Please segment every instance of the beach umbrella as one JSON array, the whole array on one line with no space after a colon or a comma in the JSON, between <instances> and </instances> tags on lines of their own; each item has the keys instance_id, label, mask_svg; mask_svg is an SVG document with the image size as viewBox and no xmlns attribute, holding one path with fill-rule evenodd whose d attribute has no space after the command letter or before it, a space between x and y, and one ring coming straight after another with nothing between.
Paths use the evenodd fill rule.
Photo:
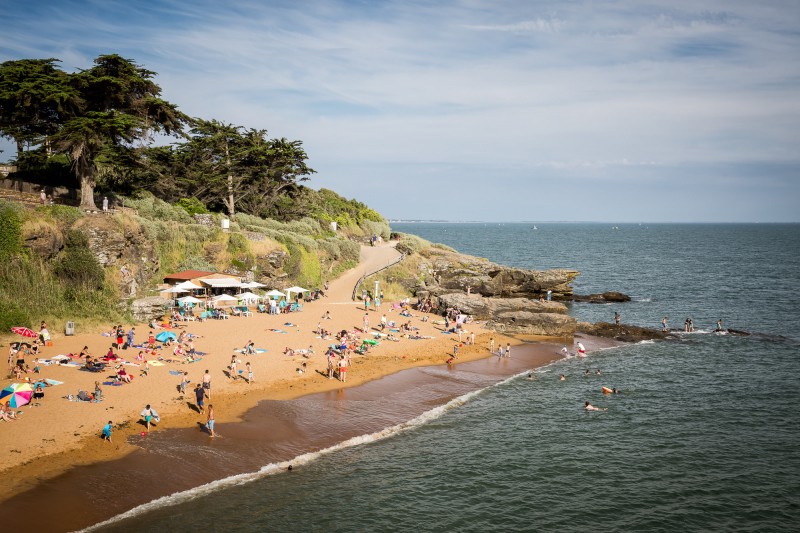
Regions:
<instances>
[{"instance_id":1,"label":"beach umbrella","mask_svg":"<svg viewBox=\"0 0 800 533\"><path fill-rule=\"evenodd\" d=\"M192 296L185 296L177 299L181 302L184 303L202 303L203 300L200 299Z\"/></svg>"},{"instance_id":2,"label":"beach umbrella","mask_svg":"<svg viewBox=\"0 0 800 533\"><path fill-rule=\"evenodd\" d=\"M33 394L33 388L31 384L27 383L13 383L0 391L0 402L7 405L12 408L17 408L25 405L29 403Z\"/></svg>"},{"instance_id":3,"label":"beach umbrella","mask_svg":"<svg viewBox=\"0 0 800 533\"><path fill-rule=\"evenodd\" d=\"M299 293L301 294L306 292L310 292L310 291L301 287L297 286L294 286L287 289L286 290L286 295L288 299L291 299L291 294L294 293Z\"/></svg>"},{"instance_id":4,"label":"beach umbrella","mask_svg":"<svg viewBox=\"0 0 800 533\"><path fill-rule=\"evenodd\" d=\"M161 292L173 293L173 294L189 292L187 289L183 289L176 286L173 286Z\"/></svg>"},{"instance_id":5,"label":"beach umbrella","mask_svg":"<svg viewBox=\"0 0 800 533\"><path fill-rule=\"evenodd\" d=\"M236 297L239 300L257 300L262 299L262 297L254 293L250 292L245 292L243 293L237 294Z\"/></svg>"},{"instance_id":6,"label":"beach umbrella","mask_svg":"<svg viewBox=\"0 0 800 533\"><path fill-rule=\"evenodd\" d=\"M250 281L250 282L243 283L239 286L242 288L250 289L257 288L261 288L266 286L265 284L258 282L254 281Z\"/></svg>"},{"instance_id":7,"label":"beach umbrella","mask_svg":"<svg viewBox=\"0 0 800 533\"><path fill-rule=\"evenodd\" d=\"M34 338L38 337L38 333L29 328L25 327L12 327L11 330L14 333L21 335L25 337Z\"/></svg>"},{"instance_id":8,"label":"beach umbrella","mask_svg":"<svg viewBox=\"0 0 800 533\"><path fill-rule=\"evenodd\" d=\"M173 340L177 339L177 337L175 333L167 331L163 331L156 335L156 340L160 342L165 342L169 339Z\"/></svg>"},{"instance_id":9,"label":"beach umbrella","mask_svg":"<svg viewBox=\"0 0 800 533\"><path fill-rule=\"evenodd\" d=\"M272 298L278 298L285 297L285 294L279 290L273 289L265 294L265 296Z\"/></svg>"},{"instance_id":10,"label":"beach umbrella","mask_svg":"<svg viewBox=\"0 0 800 533\"><path fill-rule=\"evenodd\" d=\"M205 288L200 285L196 284L191 281L185 281L175 285L175 288L181 289L189 291L190 290L199 290Z\"/></svg>"}]
</instances>

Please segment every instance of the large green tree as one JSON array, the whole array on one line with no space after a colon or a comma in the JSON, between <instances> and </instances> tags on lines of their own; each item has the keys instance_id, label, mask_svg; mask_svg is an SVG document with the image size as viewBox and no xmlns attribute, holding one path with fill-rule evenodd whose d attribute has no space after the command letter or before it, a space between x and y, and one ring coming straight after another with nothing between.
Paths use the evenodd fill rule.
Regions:
<instances>
[{"instance_id":1,"label":"large green tree","mask_svg":"<svg viewBox=\"0 0 800 533\"><path fill-rule=\"evenodd\" d=\"M28 59L9 61L0 64L0 135L11 139L17 144L17 160L21 159L25 147L47 143L48 136L56 133L66 118L77 111L81 105L80 94L71 82L69 75L58 68L58 59Z\"/></svg>"},{"instance_id":2,"label":"large green tree","mask_svg":"<svg viewBox=\"0 0 800 533\"><path fill-rule=\"evenodd\" d=\"M188 141L177 146L177 157L172 168L183 172L181 180L185 188L186 196L194 196L209 205L222 205L232 217L239 208L248 213L260 215L269 210L279 196L296 188L299 181L308 180L307 175L316 172L306 165L307 156L300 141L289 141L285 139L268 139L266 130L249 129L212 120L195 119Z\"/></svg>"},{"instance_id":3,"label":"large green tree","mask_svg":"<svg viewBox=\"0 0 800 533\"><path fill-rule=\"evenodd\" d=\"M81 208L95 208L94 193L97 158L103 153L135 148L133 143L150 141L155 133L174 134L179 133L188 119L176 106L160 98L161 88L152 81L154 73L116 54L98 56L93 68L72 75L72 82L81 95L82 104L78 111L68 118L53 138L55 149L70 156L76 176L81 184Z\"/></svg>"}]
</instances>

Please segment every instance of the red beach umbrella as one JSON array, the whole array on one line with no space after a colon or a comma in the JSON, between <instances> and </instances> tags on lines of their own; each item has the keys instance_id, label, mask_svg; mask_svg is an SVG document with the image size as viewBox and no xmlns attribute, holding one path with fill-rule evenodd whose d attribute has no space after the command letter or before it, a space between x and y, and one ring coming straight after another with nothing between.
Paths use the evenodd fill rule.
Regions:
<instances>
[{"instance_id":1,"label":"red beach umbrella","mask_svg":"<svg viewBox=\"0 0 800 533\"><path fill-rule=\"evenodd\" d=\"M26 327L12 327L11 330L14 333L21 335L25 337L34 338L38 337L38 333Z\"/></svg>"}]
</instances>

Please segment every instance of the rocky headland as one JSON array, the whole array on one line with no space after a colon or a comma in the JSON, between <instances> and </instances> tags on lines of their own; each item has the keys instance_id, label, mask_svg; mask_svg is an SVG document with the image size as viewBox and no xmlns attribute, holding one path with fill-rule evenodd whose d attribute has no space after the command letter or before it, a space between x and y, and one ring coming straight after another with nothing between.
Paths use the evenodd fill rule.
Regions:
<instances>
[{"instance_id":1,"label":"rocky headland","mask_svg":"<svg viewBox=\"0 0 800 533\"><path fill-rule=\"evenodd\" d=\"M625 342L668 338L669 334L659 330L626 325L580 323L568 314L567 302L576 301L593 303L630 302L630 296L614 291L582 296L573 294L572 282L580 275L579 271L567 269L541 270L530 270L501 266L486 259L459 253L447 248L434 245L420 251L411 259L412 267L405 276L394 271L390 277L406 286L421 302L430 299L432 305L441 311L447 308L456 308L477 320L487 322L486 326L503 334L557 337L572 337L578 332Z\"/></svg>"}]
</instances>

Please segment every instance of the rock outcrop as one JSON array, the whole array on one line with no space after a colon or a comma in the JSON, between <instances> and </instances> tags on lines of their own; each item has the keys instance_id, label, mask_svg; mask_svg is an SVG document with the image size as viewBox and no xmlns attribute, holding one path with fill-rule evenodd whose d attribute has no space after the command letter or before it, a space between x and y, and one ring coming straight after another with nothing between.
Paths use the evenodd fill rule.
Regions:
<instances>
[{"instance_id":1,"label":"rock outcrop","mask_svg":"<svg viewBox=\"0 0 800 533\"><path fill-rule=\"evenodd\" d=\"M478 295L467 295L463 293L448 293L437 297L439 308L446 307L456 308L478 320L485 320L489 328L503 333L554 336L572 336L575 332L576 320L568 315L566 306L558 302L545 302L523 298L489 298Z\"/></svg>"},{"instance_id":2,"label":"rock outcrop","mask_svg":"<svg viewBox=\"0 0 800 533\"><path fill-rule=\"evenodd\" d=\"M612 338L619 341L631 343L640 342L646 340L661 340L673 337L669 332L664 332L658 329L650 328L646 328L624 324L617 325L605 322L591 323L581 322L577 324L577 330L582 333L607 338Z\"/></svg>"},{"instance_id":3,"label":"rock outcrop","mask_svg":"<svg viewBox=\"0 0 800 533\"><path fill-rule=\"evenodd\" d=\"M471 293L493 298L544 298L550 290L552 300L571 300L573 293L571 284L581 273L577 271L564 269L546 270L527 270L502 266L491 262L486 259L465 255L435 247L431 247L419 253L423 259L421 268L426 288L432 292L461 291L465 292L469 289Z\"/></svg>"},{"instance_id":4,"label":"rock outcrop","mask_svg":"<svg viewBox=\"0 0 800 533\"><path fill-rule=\"evenodd\" d=\"M501 266L484 259L461 254L453 251L432 247L420 252L418 267L419 277L415 279L392 277L411 289L419 299L429 299L441 311L447 308L454 308L473 316L476 320L487 321L488 327L504 333L565 337L575 334L576 320L567 314L567 307L557 300L572 300L571 283L580 273L573 270L526 270ZM545 301L547 291L551 291L552 301Z\"/></svg>"},{"instance_id":5,"label":"rock outcrop","mask_svg":"<svg viewBox=\"0 0 800 533\"><path fill-rule=\"evenodd\" d=\"M157 319L161 317L165 314L165 309L167 309L173 304L170 300L159 297L147 297L132 301L131 308L134 319L141 322L146 322L152 319Z\"/></svg>"},{"instance_id":6,"label":"rock outcrop","mask_svg":"<svg viewBox=\"0 0 800 533\"><path fill-rule=\"evenodd\" d=\"M616 291L608 291L600 294L578 295L573 295L573 301L592 303L618 303L627 302L631 300L630 296Z\"/></svg>"}]
</instances>

